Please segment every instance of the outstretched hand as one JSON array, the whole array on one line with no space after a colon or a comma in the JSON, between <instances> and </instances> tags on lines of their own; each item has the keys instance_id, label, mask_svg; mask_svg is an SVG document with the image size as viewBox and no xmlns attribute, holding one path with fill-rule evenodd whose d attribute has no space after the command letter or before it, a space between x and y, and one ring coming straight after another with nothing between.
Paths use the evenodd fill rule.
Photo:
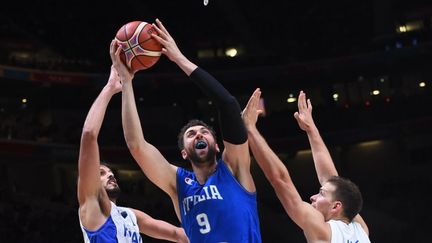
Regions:
<instances>
[{"instance_id":1,"label":"outstretched hand","mask_svg":"<svg viewBox=\"0 0 432 243\"><path fill-rule=\"evenodd\" d=\"M175 41L171 36L167 30L159 19L156 19L156 24L153 24L153 26L157 32L158 34L159 35L153 34L152 33L152 37L162 45L163 45L162 52L165 55L172 61L175 62L182 58L184 56L183 55L177 46L176 42Z\"/></svg>"},{"instance_id":2,"label":"outstretched hand","mask_svg":"<svg viewBox=\"0 0 432 243\"><path fill-rule=\"evenodd\" d=\"M298 97L298 111L294 113L294 116L298 123L300 128L305 131L307 132L311 130L315 125L312 116L312 105L310 99L306 99L306 94L302 91L300 91L300 93Z\"/></svg>"},{"instance_id":3,"label":"outstretched hand","mask_svg":"<svg viewBox=\"0 0 432 243\"><path fill-rule=\"evenodd\" d=\"M259 109L259 104L260 100L261 92L259 88L257 88L252 95L242 113L242 118L244 122L247 129L253 128L257 125L256 124L258 117L264 111L261 109Z\"/></svg>"},{"instance_id":4,"label":"outstretched hand","mask_svg":"<svg viewBox=\"0 0 432 243\"><path fill-rule=\"evenodd\" d=\"M110 45L110 55L112 62L113 66L117 73L121 83L125 82L129 82L133 79L134 75L134 73L129 70L126 66L121 60L120 57L120 53L122 49L121 47L116 40L112 40L111 44Z\"/></svg>"}]
</instances>

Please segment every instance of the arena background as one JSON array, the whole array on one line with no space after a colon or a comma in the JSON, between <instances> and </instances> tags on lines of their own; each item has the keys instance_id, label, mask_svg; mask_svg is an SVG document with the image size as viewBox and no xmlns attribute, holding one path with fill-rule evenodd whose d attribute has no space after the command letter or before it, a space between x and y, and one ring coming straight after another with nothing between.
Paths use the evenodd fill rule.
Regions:
<instances>
[{"instance_id":1,"label":"arena background","mask_svg":"<svg viewBox=\"0 0 432 243\"><path fill-rule=\"evenodd\" d=\"M81 130L87 111L108 77L110 62L108 51L110 41L122 25L133 20L152 22L157 17L162 20L185 55L217 77L238 99L242 107L256 87L262 88L267 116L260 119L258 126L270 144L286 164L303 199L307 201L319 188L306 135L299 129L293 116L297 103L287 101L304 89L314 104L314 118L342 176L349 177L360 186L365 200L362 215L369 225L371 242L424 242L429 238L429 223L432 219L429 207L431 200L432 136L432 2L419 0L309 1L210 0L206 7L201 0L173 1L61 1L48 0L44 1L11 1L0 8L0 242L82 242L77 213L76 186L78 147ZM146 136L155 145L175 164L188 167L188 162L182 161L176 146L177 131L189 118L200 118L217 127L217 115L213 106L176 66L163 56L153 68L137 73L134 83L138 106ZM127 150L122 133L120 111L120 94L110 104L100 136L101 156L116 168L123 193L118 204L138 208L154 217L178 224L169 198L145 178ZM257 188L263 242L306 242L302 232L287 216L261 171L254 162L252 169ZM161 242L146 237L146 242Z\"/></svg>"}]
</instances>

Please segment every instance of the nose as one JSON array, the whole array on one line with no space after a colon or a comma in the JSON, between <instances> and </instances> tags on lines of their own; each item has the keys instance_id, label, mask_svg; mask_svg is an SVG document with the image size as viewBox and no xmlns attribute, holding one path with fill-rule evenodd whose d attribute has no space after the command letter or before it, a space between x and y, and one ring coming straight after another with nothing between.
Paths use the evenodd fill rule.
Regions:
<instances>
[{"instance_id":1,"label":"nose","mask_svg":"<svg viewBox=\"0 0 432 243\"><path fill-rule=\"evenodd\" d=\"M310 201L313 202L317 201L316 200L316 198L317 194L314 194L316 195L312 195L310 198Z\"/></svg>"},{"instance_id":2,"label":"nose","mask_svg":"<svg viewBox=\"0 0 432 243\"><path fill-rule=\"evenodd\" d=\"M202 138L203 136L201 132L197 132L196 137L197 138Z\"/></svg>"},{"instance_id":3,"label":"nose","mask_svg":"<svg viewBox=\"0 0 432 243\"><path fill-rule=\"evenodd\" d=\"M113 173L110 173L108 176L109 181L110 180L115 178L114 177Z\"/></svg>"}]
</instances>

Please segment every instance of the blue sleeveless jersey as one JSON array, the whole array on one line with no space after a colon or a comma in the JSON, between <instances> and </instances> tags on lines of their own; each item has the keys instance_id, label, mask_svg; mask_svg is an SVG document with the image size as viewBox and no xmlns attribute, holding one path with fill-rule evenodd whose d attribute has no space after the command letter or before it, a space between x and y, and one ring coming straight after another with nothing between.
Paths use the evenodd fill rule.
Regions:
<instances>
[{"instance_id":1,"label":"blue sleeveless jersey","mask_svg":"<svg viewBox=\"0 0 432 243\"><path fill-rule=\"evenodd\" d=\"M217 243L221 242L232 243L260 243L261 239L257 206L256 193L251 193L245 190L232 175L224 161L219 160L215 171L208 179L204 185L200 185L196 178L195 174L182 168L178 168L177 173L177 188L179 203L182 225L191 243Z\"/></svg>"},{"instance_id":2,"label":"blue sleeveless jersey","mask_svg":"<svg viewBox=\"0 0 432 243\"><path fill-rule=\"evenodd\" d=\"M112 201L111 203L111 212L105 223L96 231L92 231L88 230L80 223L85 243L142 243L142 240L137 223L136 215L128 208L120 207L116 206Z\"/></svg>"}]
</instances>

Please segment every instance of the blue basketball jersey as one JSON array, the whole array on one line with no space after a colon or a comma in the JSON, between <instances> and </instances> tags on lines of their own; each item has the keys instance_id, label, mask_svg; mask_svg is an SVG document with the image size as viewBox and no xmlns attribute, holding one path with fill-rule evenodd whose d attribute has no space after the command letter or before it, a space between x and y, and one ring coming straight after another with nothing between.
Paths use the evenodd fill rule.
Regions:
<instances>
[{"instance_id":1,"label":"blue basketball jersey","mask_svg":"<svg viewBox=\"0 0 432 243\"><path fill-rule=\"evenodd\" d=\"M182 225L191 243L217 243L221 242L232 243L260 243L261 239L257 206L256 193L251 193L245 190L234 177L223 160L219 160L215 171L208 179L203 186L199 184L194 173L179 167L177 173L177 188L179 203Z\"/></svg>"},{"instance_id":2,"label":"blue basketball jersey","mask_svg":"<svg viewBox=\"0 0 432 243\"><path fill-rule=\"evenodd\" d=\"M96 231L92 231L88 230L80 223L85 243L142 243L142 240L137 223L136 215L130 209L116 206L112 201L111 204L111 212L105 223Z\"/></svg>"}]
</instances>

